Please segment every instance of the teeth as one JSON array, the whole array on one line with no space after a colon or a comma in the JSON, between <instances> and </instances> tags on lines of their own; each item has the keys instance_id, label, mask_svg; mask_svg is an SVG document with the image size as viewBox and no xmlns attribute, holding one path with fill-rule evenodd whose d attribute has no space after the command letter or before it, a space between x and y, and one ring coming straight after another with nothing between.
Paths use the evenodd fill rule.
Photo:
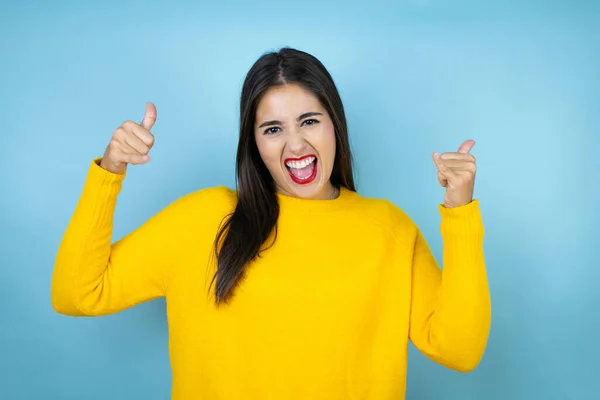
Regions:
<instances>
[{"instance_id":1,"label":"teeth","mask_svg":"<svg viewBox=\"0 0 600 400\"><path fill-rule=\"evenodd\" d=\"M314 162L315 158L316 157L309 157L300 161L288 161L286 164L288 167L296 169L300 169L304 168L313 162Z\"/></svg>"}]
</instances>

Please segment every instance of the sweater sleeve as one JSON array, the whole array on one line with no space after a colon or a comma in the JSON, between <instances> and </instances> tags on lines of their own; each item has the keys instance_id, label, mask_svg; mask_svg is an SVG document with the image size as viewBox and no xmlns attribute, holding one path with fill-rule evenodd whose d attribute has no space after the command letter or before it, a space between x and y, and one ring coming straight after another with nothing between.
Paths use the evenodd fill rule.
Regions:
<instances>
[{"instance_id":1,"label":"sweater sleeve","mask_svg":"<svg viewBox=\"0 0 600 400\"><path fill-rule=\"evenodd\" d=\"M177 233L174 228L179 211L177 207L170 205L154 216L137 229L112 245L113 217L117 200L125 174L114 174L100 167L99 158L92 161L80 198L60 243L56 257L51 286L51 299L54 309L61 314L77 316L94 316L115 313L145 301L164 296L170 282L177 252Z\"/></svg>"},{"instance_id":2,"label":"sweater sleeve","mask_svg":"<svg viewBox=\"0 0 600 400\"><path fill-rule=\"evenodd\" d=\"M478 202L474 200L469 205L449 209L440 204L439 209L442 219L440 228L443 241L443 271L438 265L422 233L417 229L413 259L410 331L410 338L415 347L431 359L449 368L463 372L469 372L478 365L485 351L491 323L491 303L484 258L483 245L484 230Z\"/></svg>"}]
</instances>

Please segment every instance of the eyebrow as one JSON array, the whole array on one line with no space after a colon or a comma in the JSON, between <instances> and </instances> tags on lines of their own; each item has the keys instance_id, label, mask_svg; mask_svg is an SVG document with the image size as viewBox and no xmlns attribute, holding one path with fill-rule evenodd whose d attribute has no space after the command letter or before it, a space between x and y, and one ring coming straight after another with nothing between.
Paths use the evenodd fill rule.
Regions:
<instances>
[{"instance_id":1,"label":"eyebrow","mask_svg":"<svg viewBox=\"0 0 600 400\"><path fill-rule=\"evenodd\" d=\"M323 114L319 112L308 112L301 115L296 119L298 122L303 119L314 116L321 115ZM272 120L270 121L266 121L262 123L259 127L260 128L273 125L283 125L281 121L276 120Z\"/></svg>"}]
</instances>

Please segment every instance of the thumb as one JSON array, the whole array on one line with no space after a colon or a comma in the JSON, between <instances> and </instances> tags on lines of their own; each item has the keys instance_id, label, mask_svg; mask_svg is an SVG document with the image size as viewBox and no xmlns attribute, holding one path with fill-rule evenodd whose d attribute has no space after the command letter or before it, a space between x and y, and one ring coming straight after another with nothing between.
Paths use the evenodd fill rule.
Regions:
<instances>
[{"instance_id":1,"label":"thumb","mask_svg":"<svg viewBox=\"0 0 600 400\"><path fill-rule=\"evenodd\" d=\"M475 142L474 140L468 140L464 142L463 142L459 148L458 151L460 153L469 153L469 152L472 148L474 146Z\"/></svg>"},{"instance_id":2,"label":"thumb","mask_svg":"<svg viewBox=\"0 0 600 400\"><path fill-rule=\"evenodd\" d=\"M150 102L149 101L146 105L146 109L145 114L143 120L140 125L145 129L149 131L150 131L154 124L155 124L157 117L157 112L156 108L154 104Z\"/></svg>"}]
</instances>

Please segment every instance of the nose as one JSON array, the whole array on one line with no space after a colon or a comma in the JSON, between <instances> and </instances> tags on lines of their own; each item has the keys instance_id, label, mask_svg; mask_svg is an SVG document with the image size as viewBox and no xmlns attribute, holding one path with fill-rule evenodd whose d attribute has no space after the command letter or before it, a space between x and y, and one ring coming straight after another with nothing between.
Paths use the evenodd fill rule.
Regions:
<instances>
[{"instance_id":1,"label":"nose","mask_svg":"<svg viewBox=\"0 0 600 400\"><path fill-rule=\"evenodd\" d=\"M303 155L307 148L308 144L305 139L303 135L298 131L293 131L288 135L286 145L289 151L293 154L298 156Z\"/></svg>"}]
</instances>

